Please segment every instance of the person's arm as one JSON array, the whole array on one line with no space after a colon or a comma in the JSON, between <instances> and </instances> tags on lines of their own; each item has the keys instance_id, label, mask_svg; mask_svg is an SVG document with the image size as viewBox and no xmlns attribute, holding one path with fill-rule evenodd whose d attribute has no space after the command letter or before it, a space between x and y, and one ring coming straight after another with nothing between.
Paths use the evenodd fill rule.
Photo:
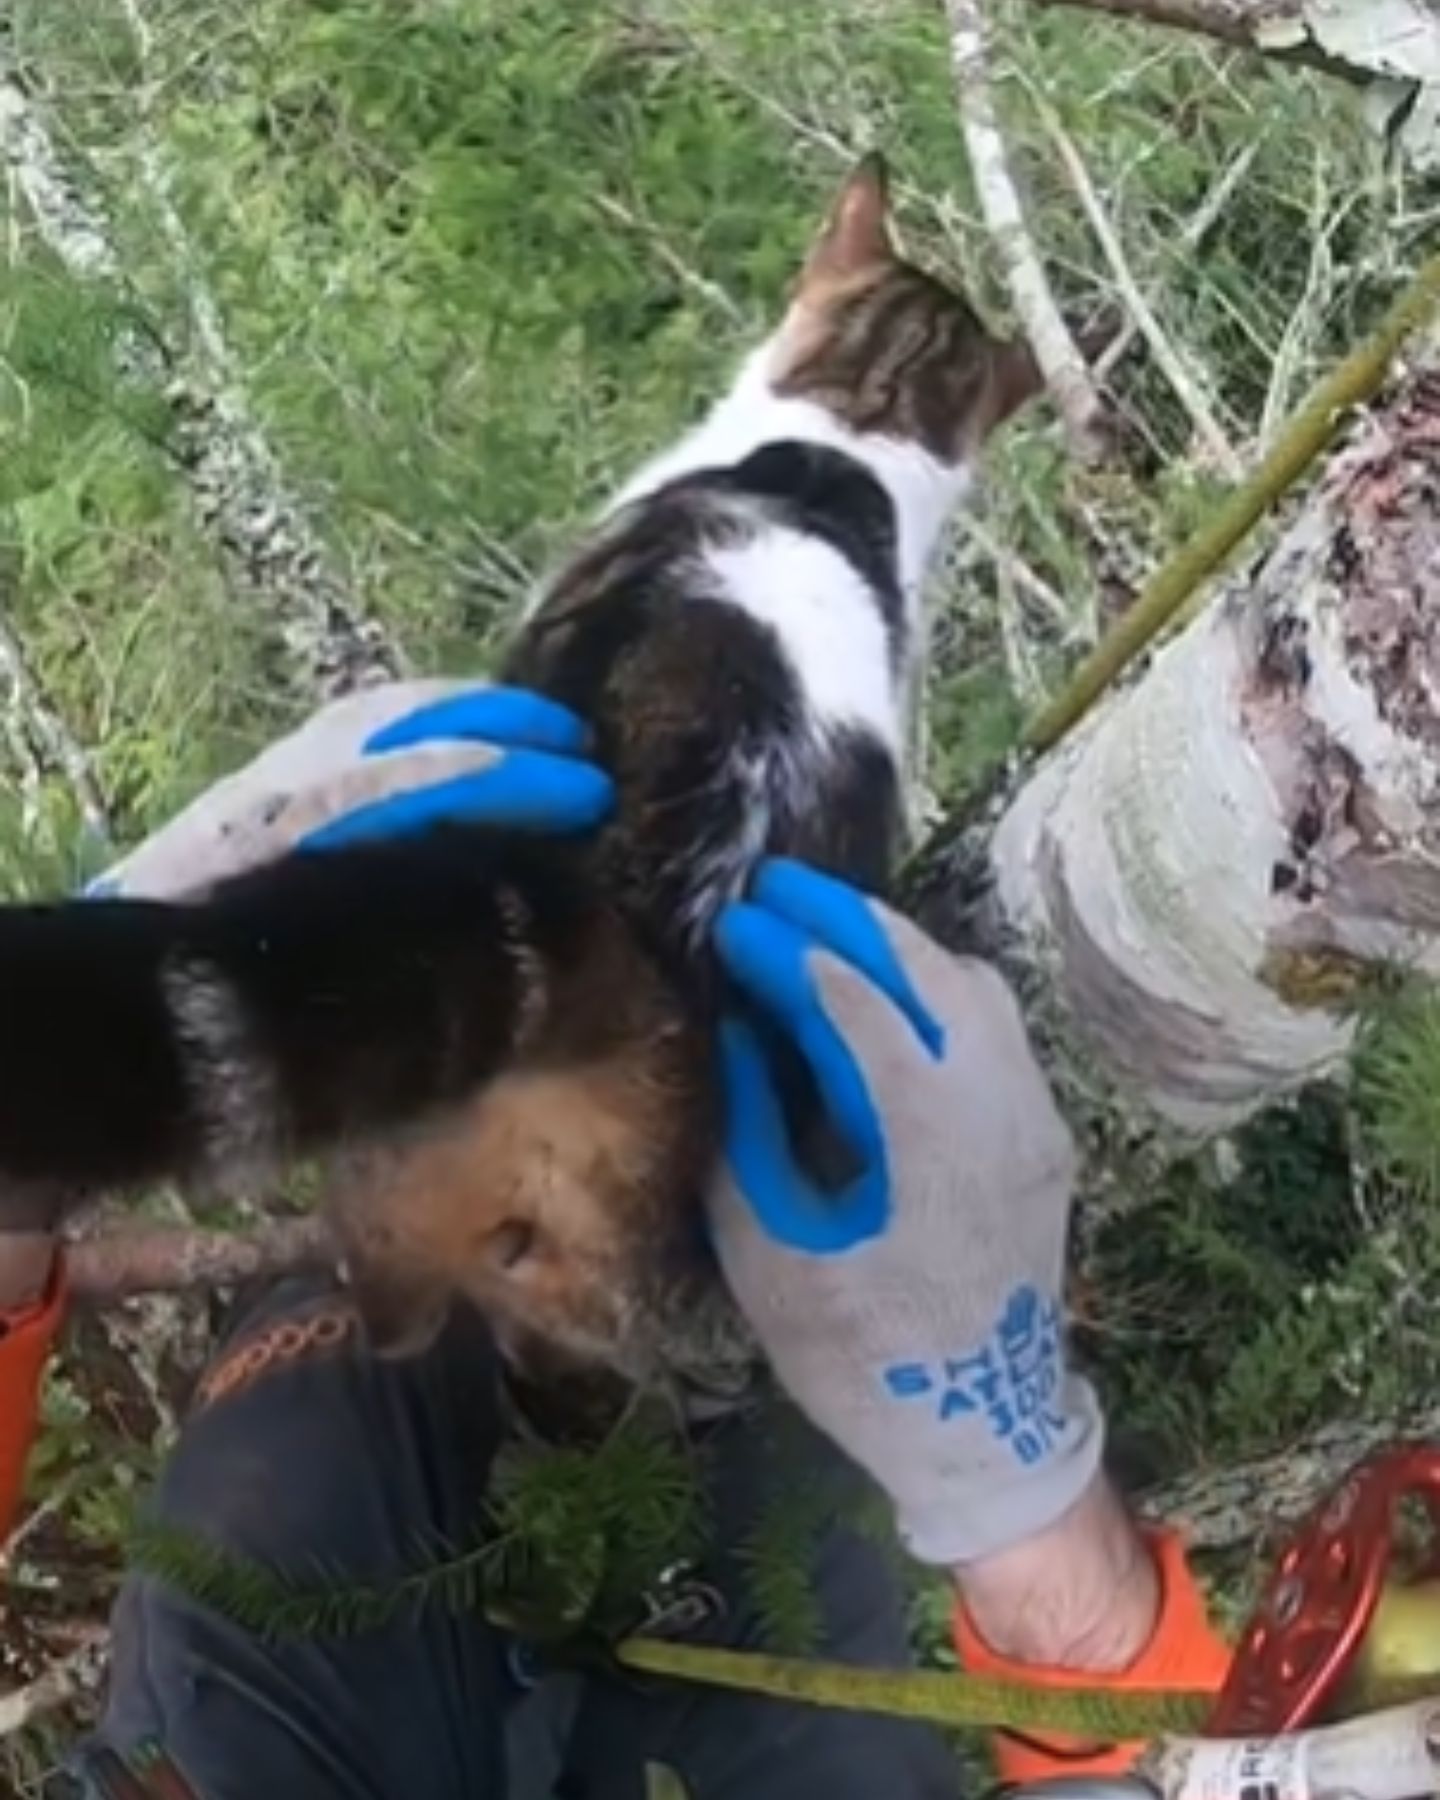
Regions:
<instances>
[{"instance_id":1,"label":"person's arm","mask_svg":"<svg viewBox=\"0 0 1440 1800\"><path fill-rule=\"evenodd\" d=\"M1216 1692L1229 1669L1230 1650L1210 1624L1203 1595L1187 1563L1183 1542L1175 1532L1141 1530L1102 1474L1070 1511L1045 1530L973 1565L953 1570L957 1591L954 1634L961 1665L967 1672L1056 1689L1099 1686L1120 1690L1187 1688ZM1007 1782L1022 1783L1067 1773L1120 1774L1132 1767L1137 1745L1079 1745L1068 1739L997 1734L998 1771Z\"/></svg>"},{"instance_id":2,"label":"person's arm","mask_svg":"<svg viewBox=\"0 0 1440 1800\"><path fill-rule=\"evenodd\" d=\"M733 1292L791 1397L891 1496L901 1536L917 1559L949 1572L957 1588L956 1638L965 1667L1049 1686L1175 1684L1215 1689L1228 1661L1175 1537L1141 1533L1102 1473L1103 1421L1095 1393L1067 1364L1060 1300L1077 1159L1007 986L991 967L947 954L908 922L845 885L790 862L765 865L746 900L727 909L716 933L717 952L746 1005L722 1029L727 1164L709 1202L716 1248ZM816 1186L794 1158L752 1010L786 1033L808 1064L831 1122L855 1154L859 1173L838 1193ZM1011 1780L1127 1767L1136 1747L1041 1744L997 1743L1002 1775Z\"/></svg>"},{"instance_id":3,"label":"person's arm","mask_svg":"<svg viewBox=\"0 0 1440 1800\"><path fill-rule=\"evenodd\" d=\"M38 1422L41 1379L64 1312L64 1265L53 1238L45 1234L0 1234L0 1545L7 1540L17 1520L23 1489L25 1469Z\"/></svg>"}]
</instances>

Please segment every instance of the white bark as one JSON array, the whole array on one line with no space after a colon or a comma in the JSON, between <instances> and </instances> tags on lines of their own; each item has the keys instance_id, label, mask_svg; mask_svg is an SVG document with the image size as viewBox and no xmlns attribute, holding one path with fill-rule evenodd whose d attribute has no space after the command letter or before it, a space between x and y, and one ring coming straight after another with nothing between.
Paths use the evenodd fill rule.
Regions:
<instances>
[{"instance_id":1,"label":"white bark","mask_svg":"<svg viewBox=\"0 0 1440 1800\"><path fill-rule=\"evenodd\" d=\"M945 0L957 108L980 207L1019 322L1066 427L1073 450L1085 460L1100 452L1101 400L1083 357L1055 301L1043 266L1030 233L1011 170L993 94L986 18L980 0Z\"/></svg>"},{"instance_id":2,"label":"white bark","mask_svg":"<svg viewBox=\"0 0 1440 1800\"><path fill-rule=\"evenodd\" d=\"M1032 996L1061 1080L1074 1095L1116 1106L1132 1123L1202 1133L1225 1128L1341 1061L1354 1030L1336 999L1357 971L1393 961L1440 969L1440 364L1406 379L1360 428L1258 569L1226 591L1135 685L1101 708L1024 786L986 841L981 829L948 856L949 884L927 871L919 908L932 927L1002 954Z\"/></svg>"}]
</instances>

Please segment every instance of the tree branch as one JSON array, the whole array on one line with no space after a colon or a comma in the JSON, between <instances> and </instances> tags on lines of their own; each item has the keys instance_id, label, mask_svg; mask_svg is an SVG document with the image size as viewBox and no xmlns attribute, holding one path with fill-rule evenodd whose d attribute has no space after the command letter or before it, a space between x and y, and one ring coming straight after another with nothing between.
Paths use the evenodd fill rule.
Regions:
<instances>
[{"instance_id":1,"label":"tree branch","mask_svg":"<svg viewBox=\"0 0 1440 1800\"><path fill-rule=\"evenodd\" d=\"M48 1667L34 1680L14 1691L0 1696L0 1739L13 1735L63 1706L74 1696L97 1681L103 1663L108 1636L107 1629L98 1626L87 1630L75 1647Z\"/></svg>"},{"instance_id":2,"label":"tree branch","mask_svg":"<svg viewBox=\"0 0 1440 1800\"><path fill-rule=\"evenodd\" d=\"M1431 1406L1396 1419L1336 1422L1274 1454L1220 1470L1208 1469L1149 1490L1139 1497L1139 1508L1146 1517L1180 1525L1192 1546L1212 1550L1263 1543L1281 1530L1296 1523L1363 1458L1396 1441L1440 1438L1440 1406Z\"/></svg>"},{"instance_id":3,"label":"tree branch","mask_svg":"<svg viewBox=\"0 0 1440 1800\"><path fill-rule=\"evenodd\" d=\"M27 659L21 641L4 618L0 616L0 677L8 691L5 704L7 730L17 748L27 753L36 768L61 775L68 784L86 828L103 844L111 841L110 815L87 754L46 696L43 685Z\"/></svg>"},{"instance_id":4,"label":"tree branch","mask_svg":"<svg viewBox=\"0 0 1440 1800\"><path fill-rule=\"evenodd\" d=\"M334 1264L337 1251L322 1218L307 1214L300 1217L268 1220L243 1233L201 1229L132 1227L77 1241L67 1252L69 1286L75 1298L101 1308L143 1293L188 1291L199 1288L231 1287L248 1280Z\"/></svg>"},{"instance_id":5,"label":"tree branch","mask_svg":"<svg viewBox=\"0 0 1440 1800\"><path fill-rule=\"evenodd\" d=\"M1233 483L1243 477L1244 466L1221 425L1202 383L1191 371L1170 340L1132 272L1118 234L1107 213L1080 152L1054 110L1032 86L1029 92L1042 124L1064 166L1072 186L1108 265L1124 305L1187 415L1215 470Z\"/></svg>"},{"instance_id":6,"label":"tree branch","mask_svg":"<svg viewBox=\"0 0 1440 1800\"><path fill-rule=\"evenodd\" d=\"M1102 449L1100 395L1054 298L1029 231L1020 197L1012 176L992 91L987 25L980 0L945 0L957 107L981 209L1019 321L1065 425L1073 450L1084 461L1095 461Z\"/></svg>"},{"instance_id":7,"label":"tree branch","mask_svg":"<svg viewBox=\"0 0 1440 1800\"><path fill-rule=\"evenodd\" d=\"M1312 40L1284 45L1267 43L1264 38L1265 25L1295 19L1293 0L1035 0L1035 4L1047 9L1057 6L1102 13L1113 17L1166 27L1198 35L1278 61L1310 68L1356 85L1367 85L1376 78L1372 72L1327 53Z\"/></svg>"}]
</instances>

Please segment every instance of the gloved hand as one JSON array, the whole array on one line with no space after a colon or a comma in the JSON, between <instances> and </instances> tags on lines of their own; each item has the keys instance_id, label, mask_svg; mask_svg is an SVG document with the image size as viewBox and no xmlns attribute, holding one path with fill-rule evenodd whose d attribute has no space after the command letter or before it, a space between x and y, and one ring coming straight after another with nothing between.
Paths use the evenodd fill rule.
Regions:
<instances>
[{"instance_id":1,"label":"gloved hand","mask_svg":"<svg viewBox=\"0 0 1440 1800\"><path fill-rule=\"evenodd\" d=\"M405 834L447 819L558 833L580 831L597 825L614 805L611 780L583 758L586 727L567 709L530 692L454 681L410 681L365 690L329 705L234 775L214 786L86 890L93 896L129 895L168 899L194 893L300 846L316 847Z\"/></svg>"},{"instance_id":2,"label":"gloved hand","mask_svg":"<svg viewBox=\"0 0 1440 1800\"><path fill-rule=\"evenodd\" d=\"M722 1027L726 1164L709 1203L716 1250L736 1299L793 1400L890 1494L908 1548L927 1563L962 1566L1034 1535L1065 1513L1093 1480L1101 1456L1103 1428L1093 1391L1065 1367L1059 1301L1076 1159L1005 982L989 966L949 956L909 922L845 885L792 862L765 864L748 899L729 906L716 927L717 952L734 983L797 1044L814 1073L831 1119L860 1158L861 1171L838 1195L819 1191L796 1165L757 1034L737 1015Z\"/></svg>"}]
</instances>

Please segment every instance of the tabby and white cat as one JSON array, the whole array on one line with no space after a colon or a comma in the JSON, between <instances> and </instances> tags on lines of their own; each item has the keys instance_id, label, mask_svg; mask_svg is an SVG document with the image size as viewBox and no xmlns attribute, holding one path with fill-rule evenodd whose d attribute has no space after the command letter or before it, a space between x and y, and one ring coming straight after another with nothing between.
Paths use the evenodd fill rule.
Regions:
<instances>
[{"instance_id":1,"label":"tabby and white cat","mask_svg":"<svg viewBox=\"0 0 1440 1800\"><path fill-rule=\"evenodd\" d=\"M634 478L531 610L502 674L568 704L593 724L597 758L617 779L617 817L583 849L472 827L443 827L420 839L292 856L181 905L129 900L0 909L0 1226L50 1224L86 1198L163 1179L250 1191L292 1160L320 1159L352 1282L378 1348L413 1348L429 1339L458 1291L502 1325L634 1374L706 1360L714 1317L697 1200L717 1143L709 1044L719 995L705 940L710 922L762 855L784 851L878 889L891 870L900 815L900 764L926 565L987 434L1038 386L1029 350L990 338L963 299L898 256L889 232L884 171L873 159L849 177L780 323L701 426Z\"/></svg>"}]
</instances>

